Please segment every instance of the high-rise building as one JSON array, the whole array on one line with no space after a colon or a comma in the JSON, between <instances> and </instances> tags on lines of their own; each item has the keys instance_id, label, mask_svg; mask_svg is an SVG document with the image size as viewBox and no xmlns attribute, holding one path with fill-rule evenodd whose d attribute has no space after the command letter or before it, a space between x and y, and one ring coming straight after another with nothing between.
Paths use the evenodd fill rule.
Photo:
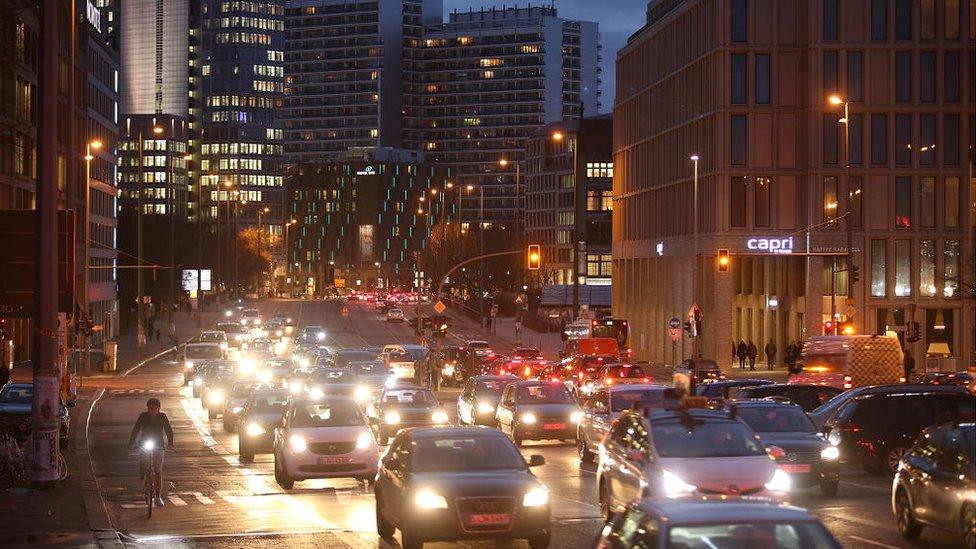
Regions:
<instances>
[{"instance_id":1,"label":"high-rise building","mask_svg":"<svg viewBox=\"0 0 976 549\"><path fill-rule=\"evenodd\" d=\"M346 0L293 0L286 6L285 102L279 112L283 122L286 163L318 162L329 156L336 156L353 147L401 147L403 142L401 122L405 106L404 99L415 70L415 51L420 41L424 24L441 21L442 0L377 0L369 3Z\"/></svg>"},{"instance_id":2,"label":"high-rise building","mask_svg":"<svg viewBox=\"0 0 976 549\"><path fill-rule=\"evenodd\" d=\"M850 2L837 0L758 2L735 0L728 2L656 0L649 3L646 24L618 54L614 131L613 316L629 319L635 358L670 363L673 348L665 328L671 318L685 319L694 303L703 311L702 356L730 364L730 342L752 341L761 349L772 340L782 364L787 344L824 333L827 321L849 322L859 334L895 333L920 365L954 370L972 364L974 347L973 254L973 133L976 128L973 41L976 37L972 2ZM921 323L921 341L906 341L904 327L908 321ZM688 358L692 347L686 338L674 354ZM718 265L718 250L729 250L730 264Z\"/></svg>"},{"instance_id":3,"label":"high-rise building","mask_svg":"<svg viewBox=\"0 0 976 549\"><path fill-rule=\"evenodd\" d=\"M423 151L432 162L453 164L462 183L484 186L485 220L491 223L508 223L516 220L516 197L525 140L546 124L587 114L597 115L600 107L600 43L597 23L560 19L554 7L519 7L451 13L447 23L426 26L422 44L419 69L407 114L406 146ZM469 212L478 211L478 199L469 197L464 209Z\"/></svg>"},{"instance_id":4,"label":"high-rise building","mask_svg":"<svg viewBox=\"0 0 976 549\"><path fill-rule=\"evenodd\" d=\"M202 30L200 64L200 90L202 101L200 168L206 219L216 221L219 194L230 188L237 191L237 198L247 202L239 207L240 225L255 225L260 217L261 225L273 234L280 233L283 202L281 161L282 151L282 130L275 111L282 106L282 86L284 74L284 34L285 0L233 2L218 0L200 0Z\"/></svg>"}]
</instances>

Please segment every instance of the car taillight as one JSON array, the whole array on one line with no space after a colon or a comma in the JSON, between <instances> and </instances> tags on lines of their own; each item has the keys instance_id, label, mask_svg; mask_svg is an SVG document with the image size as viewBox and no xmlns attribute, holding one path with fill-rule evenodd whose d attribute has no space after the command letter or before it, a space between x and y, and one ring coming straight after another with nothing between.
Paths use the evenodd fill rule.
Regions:
<instances>
[{"instance_id":1,"label":"car taillight","mask_svg":"<svg viewBox=\"0 0 976 549\"><path fill-rule=\"evenodd\" d=\"M607 385L611 385L613 382L614 381L613 378L609 377L608 376L605 380L605 384Z\"/></svg>"},{"instance_id":2,"label":"car taillight","mask_svg":"<svg viewBox=\"0 0 976 549\"><path fill-rule=\"evenodd\" d=\"M644 383L649 383L651 381L650 378L646 377L642 379Z\"/></svg>"},{"instance_id":3,"label":"car taillight","mask_svg":"<svg viewBox=\"0 0 976 549\"><path fill-rule=\"evenodd\" d=\"M786 457L786 452L781 448L777 446L771 445L766 448L767 453L771 459L782 459Z\"/></svg>"}]
</instances>

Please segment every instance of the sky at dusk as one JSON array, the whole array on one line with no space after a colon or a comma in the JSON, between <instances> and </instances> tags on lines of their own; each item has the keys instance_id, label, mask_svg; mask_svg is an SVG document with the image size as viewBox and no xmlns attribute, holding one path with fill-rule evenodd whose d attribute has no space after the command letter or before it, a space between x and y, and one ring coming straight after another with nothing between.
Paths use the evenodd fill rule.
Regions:
<instances>
[{"instance_id":1,"label":"sky at dusk","mask_svg":"<svg viewBox=\"0 0 976 549\"><path fill-rule=\"evenodd\" d=\"M641 27L644 23L647 0L554 0L559 16L565 18L599 22L603 51L603 85L602 110L607 113L612 109L614 94L616 52L626 44L627 37ZM463 10L506 6L547 5L553 0L519 1L509 0L444 0L445 15L454 10Z\"/></svg>"}]
</instances>

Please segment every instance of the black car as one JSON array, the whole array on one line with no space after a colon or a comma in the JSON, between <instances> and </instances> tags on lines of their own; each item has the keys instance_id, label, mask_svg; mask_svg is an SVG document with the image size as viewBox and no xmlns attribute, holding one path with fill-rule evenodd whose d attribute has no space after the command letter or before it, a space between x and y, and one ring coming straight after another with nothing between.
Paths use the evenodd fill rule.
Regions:
<instances>
[{"instance_id":1,"label":"black car","mask_svg":"<svg viewBox=\"0 0 976 549\"><path fill-rule=\"evenodd\" d=\"M835 387L811 384L766 384L744 388L738 392L735 398L742 399L779 398L786 399L800 406L805 412L811 412L842 392L843 390Z\"/></svg>"},{"instance_id":2,"label":"black car","mask_svg":"<svg viewBox=\"0 0 976 549\"><path fill-rule=\"evenodd\" d=\"M0 391L0 432L5 432L21 442L27 439L31 433L31 417L33 406L33 396L34 388L32 383L15 383L11 382L4 385ZM59 422L59 432L62 445L67 443L69 430L70 418L66 407L73 406L73 402L65 403L61 401L59 396L58 416Z\"/></svg>"},{"instance_id":3,"label":"black car","mask_svg":"<svg viewBox=\"0 0 976 549\"><path fill-rule=\"evenodd\" d=\"M441 406L433 392L428 389L415 386L393 386L384 389L377 400L368 407L368 413L371 423L377 434L377 439L381 445L385 445L400 429L411 427L424 427L449 424L449 416Z\"/></svg>"},{"instance_id":4,"label":"black car","mask_svg":"<svg viewBox=\"0 0 976 549\"><path fill-rule=\"evenodd\" d=\"M230 397L233 385L237 382L238 378L235 373L228 371L220 371L216 375L210 376L204 386L202 394L203 405L208 410L208 419L215 419L222 413L224 405Z\"/></svg>"},{"instance_id":5,"label":"black car","mask_svg":"<svg viewBox=\"0 0 976 549\"><path fill-rule=\"evenodd\" d=\"M710 398L741 398L740 393L748 388L757 386L770 385L774 382L762 379L737 379L735 380L724 380L698 384L693 391L696 396L704 396Z\"/></svg>"},{"instance_id":6,"label":"black car","mask_svg":"<svg viewBox=\"0 0 976 549\"><path fill-rule=\"evenodd\" d=\"M901 461L893 483L892 508L900 532L906 539L913 539L919 536L923 527L928 526L961 534L963 539L962 547L976 547L976 423L952 423L928 428L919 436L914 445Z\"/></svg>"},{"instance_id":7,"label":"black car","mask_svg":"<svg viewBox=\"0 0 976 549\"><path fill-rule=\"evenodd\" d=\"M974 398L965 392L955 394L921 390L881 394L870 394L849 399L823 427L829 442L840 449L842 462L859 464L867 471L872 473L883 472L893 474L897 471L899 462L906 453L922 430L932 425L953 421L972 421L974 414Z\"/></svg>"},{"instance_id":8,"label":"black car","mask_svg":"<svg viewBox=\"0 0 976 549\"><path fill-rule=\"evenodd\" d=\"M675 369L675 373L685 375L689 380L690 386L693 390L698 384L708 382L721 381L727 379L715 360L704 358L686 359Z\"/></svg>"},{"instance_id":9,"label":"black car","mask_svg":"<svg viewBox=\"0 0 976 549\"><path fill-rule=\"evenodd\" d=\"M770 456L775 459L780 469L789 474L794 487L804 487L819 486L824 495L833 496L837 493L839 482L839 452L837 448L829 444L801 408L794 404L770 401L757 400L736 402L738 415L759 435Z\"/></svg>"},{"instance_id":10,"label":"black car","mask_svg":"<svg viewBox=\"0 0 976 549\"><path fill-rule=\"evenodd\" d=\"M471 377L466 381L458 398L457 409L458 419L461 424L494 426L496 410L502 394L507 384L519 381L517 376L502 376L486 375Z\"/></svg>"},{"instance_id":11,"label":"black car","mask_svg":"<svg viewBox=\"0 0 976 549\"><path fill-rule=\"evenodd\" d=\"M269 453L273 452L274 430L280 425L283 416L291 397L287 390L261 390L252 392L239 414L239 456L242 463L252 462L255 453Z\"/></svg>"},{"instance_id":12,"label":"black car","mask_svg":"<svg viewBox=\"0 0 976 549\"><path fill-rule=\"evenodd\" d=\"M418 549L426 542L474 539L527 539L533 549L549 547L551 533L551 516L548 490L528 469L546 462L541 456L532 456L528 463L504 435L485 427L411 428L400 433L382 459L375 487L377 532L384 538L392 537L396 529L400 529L403 549Z\"/></svg>"},{"instance_id":13,"label":"black car","mask_svg":"<svg viewBox=\"0 0 976 549\"><path fill-rule=\"evenodd\" d=\"M240 323L234 322L218 322L216 325L216 330L226 333L228 346L239 349L243 346L245 328Z\"/></svg>"},{"instance_id":14,"label":"black car","mask_svg":"<svg viewBox=\"0 0 976 549\"><path fill-rule=\"evenodd\" d=\"M808 414L817 427L822 429L825 425L845 403L854 398L867 395L921 392L933 393L966 394L964 388L947 386L937 386L922 384L893 384L889 385L881 385L860 387L842 392L822 405L816 408Z\"/></svg>"},{"instance_id":15,"label":"black car","mask_svg":"<svg viewBox=\"0 0 976 549\"><path fill-rule=\"evenodd\" d=\"M521 381L507 385L496 411L496 420L499 429L510 434L515 444L520 447L524 440L555 440L576 441L577 427L582 418L582 412L576 399L562 382L542 381Z\"/></svg>"}]
</instances>

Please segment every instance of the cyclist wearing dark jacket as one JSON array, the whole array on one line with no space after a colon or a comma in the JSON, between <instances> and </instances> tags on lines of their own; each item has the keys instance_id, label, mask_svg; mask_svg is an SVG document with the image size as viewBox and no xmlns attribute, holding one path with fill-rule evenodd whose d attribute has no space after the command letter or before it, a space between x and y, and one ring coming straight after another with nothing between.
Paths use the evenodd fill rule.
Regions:
<instances>
[{"instance_id":1,"label":"cyclist wearing dark jacket","mask_svg":"<svg viewBox=\"0 0 976 549\"><path fill-rule=\"evenodd\" d=\"M140 461L140 478L142 479L145 475L146 460L147 454L152 456L155 474L156 498L156 505L164 505L159 495L159 489L162 481L163 451L164 433L168 442L168 447L173 448L174 442L173 431L165 414L160 412L161 405L158 399L150 398L147 402L147 411L141 413L131 433L129 443L130 449L134 447L138 438L140 446L147 441L153 441L153 447L151 452L144 452Z\"/></svg>"}]
</instances>

